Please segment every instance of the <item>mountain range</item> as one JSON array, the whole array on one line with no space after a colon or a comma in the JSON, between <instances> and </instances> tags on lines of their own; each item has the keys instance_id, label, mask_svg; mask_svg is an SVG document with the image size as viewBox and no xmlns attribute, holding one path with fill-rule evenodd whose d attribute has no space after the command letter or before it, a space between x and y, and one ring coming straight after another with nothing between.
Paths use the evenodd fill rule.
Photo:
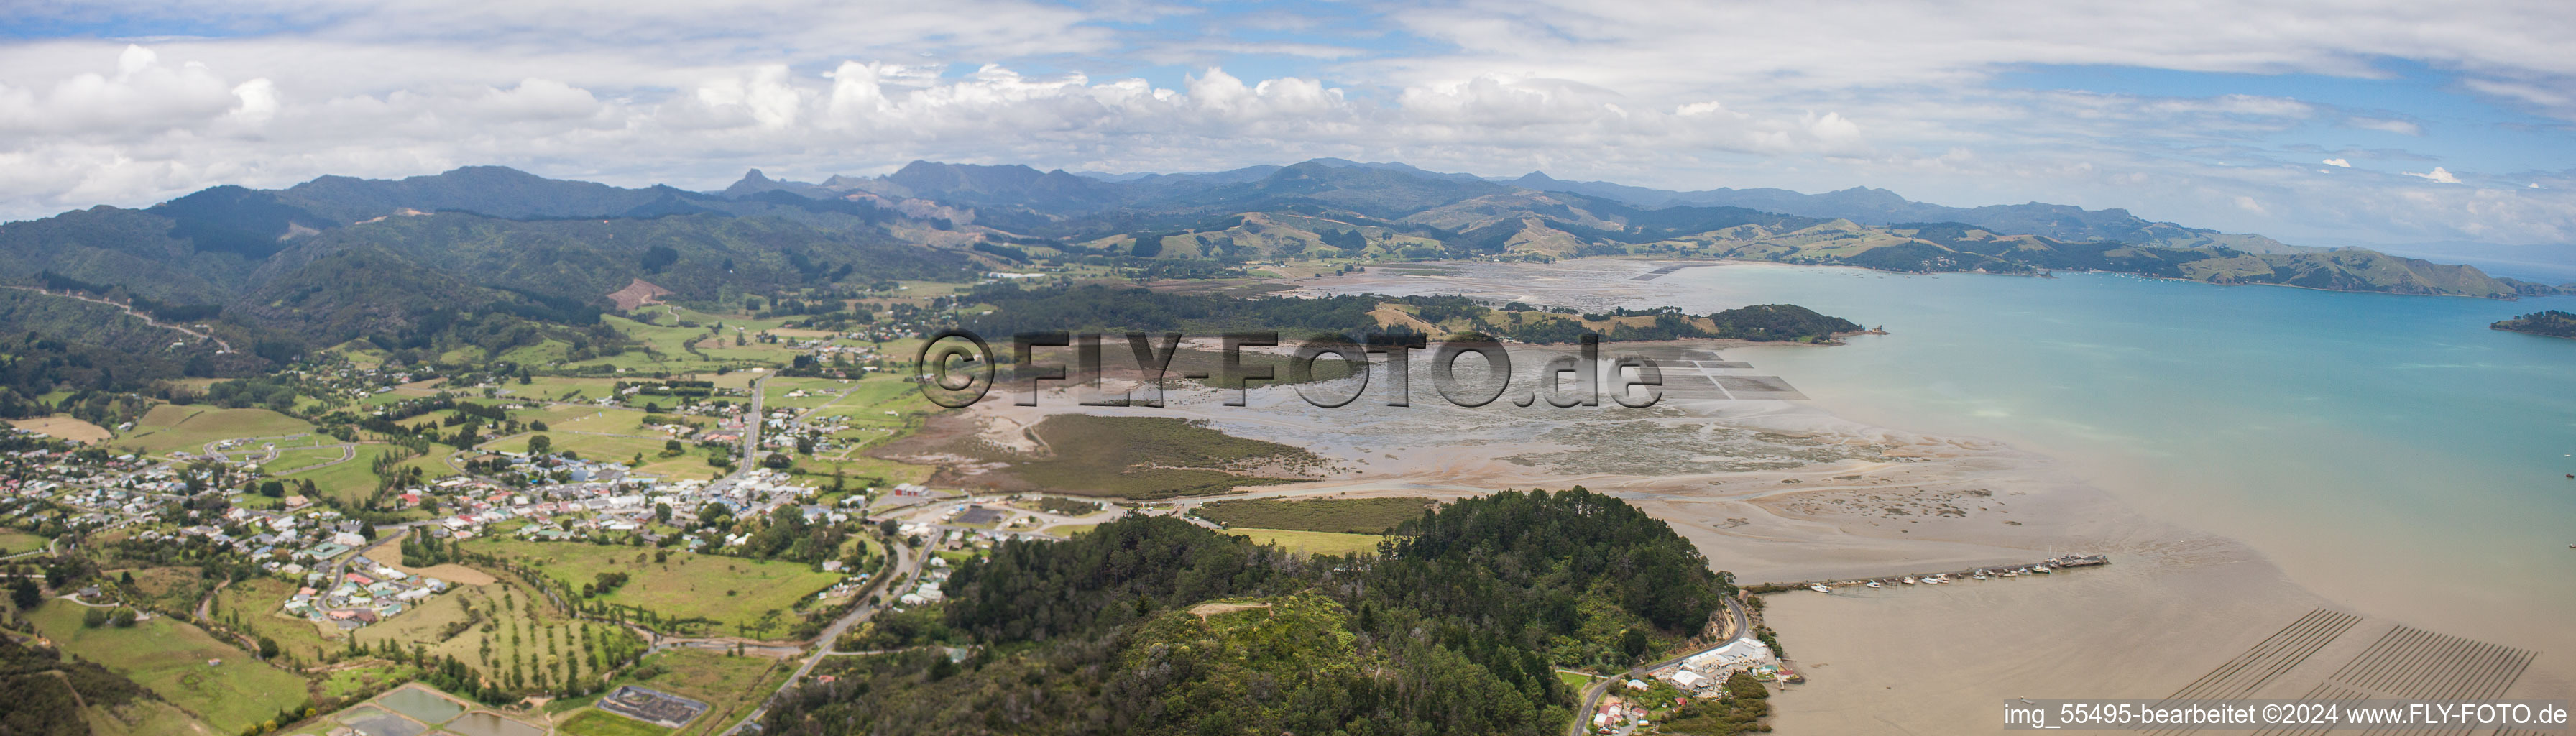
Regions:
<instances>
[{"instance_id":1,"label":"mountain range","mask_svg":"<svg viewBox=\"0 0 2576 736\"><path fill-rule=\"evenodd\" d=\"M1081 261L1125 266L1198 260L1228 263L1297 258L1547 260L1588 256L1751 259L1918 272L2100 270L2225 283L2265 283L2345 290L2509 298L2568 290L2358 248L2318 249L2138 218L2127 212L2041 204L1956 208L1913 202L1881 189L1854 189L1811 195L1775 189L1668 191L1530 175L1504 181L1406 166L1323 159L1218 172L1114 175L919 161L880 177L835 176L817 183L774 180L755 170L716 193L559 180L487 165L390 181L328 176L276 191L221 185L140 210L102 206L0 225L0 284L84 293L171 321L186 321L267 362L356 339L423 350L527 340L532 331L581 343L614 339L596 324L609 294L643 281L679 300L719 301L786 290L909 279L965 278L1047 262ZM1 328L83 342L55 319L37 329L2 323Z\"/></svg>"}]
</instances>

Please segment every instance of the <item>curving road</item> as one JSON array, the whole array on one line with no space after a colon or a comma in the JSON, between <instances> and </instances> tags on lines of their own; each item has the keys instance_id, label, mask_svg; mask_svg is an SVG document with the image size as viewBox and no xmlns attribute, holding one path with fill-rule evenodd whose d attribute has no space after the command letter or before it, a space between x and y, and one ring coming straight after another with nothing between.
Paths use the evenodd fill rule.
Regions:
<instances>
[{"instance_id":1,"label":"curving road","mask_svg":"<svg viewBox=\"0 0 2576 736\"><path fill-rule=\"evenodd\" d=\"M228 343L203 331L162 322L149 315L137 311L132 306L73 292L55 293L39 287L10 285L8 288L31 291L52 296L68 298L115 307L149 325L172 330L197 338L201 341L211 341L218 345L224 352L232 352Z\"/></svg>"},{"instance_id":2,"label":"curving road","mask_svg":"<svg viewBox=\"0 0 2576 736\"><path fill-rule=\"evenodd\" d=\"M746 727L753 727L766 713L767 703L795 688L824 657L834 655L832 649L840 636L853 626L870 618L877 612L878 607L863 602L856 605L852 611L825 628L813 642L814 651L807 655L795 672L770 696L731 727L722 732L729 735L743 733ZM858 595L872 595L882 589L891 590L890 581L911 578L918 573L920 559L902 544L888 544L888 548L895 556L895 563L886 574L874 580L869 588L859 591Z\"/></svg>"}]
</instances>

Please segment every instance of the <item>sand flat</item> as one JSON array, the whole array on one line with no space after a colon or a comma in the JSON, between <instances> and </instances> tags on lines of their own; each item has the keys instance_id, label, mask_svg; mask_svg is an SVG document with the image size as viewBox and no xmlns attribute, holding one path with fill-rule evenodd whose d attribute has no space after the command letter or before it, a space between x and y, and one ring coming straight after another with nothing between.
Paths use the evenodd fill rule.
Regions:
<instances>
[{"instance_id":1,"label":"sand flat","mask_svg":"<svg viewBox=\"0 0 2576 736\"><path fill-rule=\"evenodd\" d=\"M1025 428L1055 412L1199 418L1230 434L1304 447L1332 461L1309 482L1252 489L1229 497L1471 496L1506 489L1585 487L1636 503L1697 544L1713 563L1745 583L1874 577L2030 562L2067 553L2108 553L2114 564L2062 573L1932 587L1840 588L1830 595L1797 590L1764 597L1792 664L1811 678L1775 698L1782 733L1970 733L2000 728L1999 704L2010 698L2162 697L2174 692L2310 612L2326 609L2362 615L2361 623L2268 686L2264 694L2295 698L2359 652L2369 637L2405 623L2318 596L2245 544L2141 515L2056 460L1980 438L1930 436L1850 421L1801 400L1727 400L1723 395L1684 396L1646 410L1447 407L1419 372L1412 381L1416 407L1386 407L1374 395L1337 410L1308 407L1288 388L1255 389L1248 407L1222 407L1220 392L1189 386L1174 387L1165 407L1080 407L1071 393L1051 391L1033 408L995 398L955 416L955 433L1008 445ZM1603 277L1651 269L1647 263L1592 262L1552 267L1501 285L1452 276L1371 275L1377 281L1437 279L1472 294L1593 307L1653 302L1673 286L1654 280L1615 295L1600 291ZM2510 689L2514 697L2567 697L2564 653L2543 652ZM1716 352L1728 345L1665 346Z\"/></svg>"}]
</instances>

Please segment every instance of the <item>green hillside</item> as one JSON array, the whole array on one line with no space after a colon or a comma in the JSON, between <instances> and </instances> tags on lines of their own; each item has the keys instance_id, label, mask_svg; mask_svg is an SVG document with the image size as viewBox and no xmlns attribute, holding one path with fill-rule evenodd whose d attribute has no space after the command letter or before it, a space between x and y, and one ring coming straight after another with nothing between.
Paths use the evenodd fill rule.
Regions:
<instances>
[{"instance_id":1,"label":"green hillside","mask_svg":"<svg viewBox=\"0 0 2576 736\"><path fill-rule=\"evenodd\" d=\"M768 733L826 736L895 731L929 733L1138 733L1555 734L1570 720L1575 691L1552 671L1557 667L1622 668L1699 632L1734 586L1685 540L1625 502L1576 488L1559 493L1511 492L1453 502L1399 526L1387 556L1310 558L1164 517L1127 517L1063 542L1013 540L955 570L947 605L899 614L842 641L841 650L899 650L887 655L835 658L823 667L838 683L809 686L776 702L761 724ZM903 649L931 643L974 648L961 662L935 648Z\"/></svg>"}]
</instances>

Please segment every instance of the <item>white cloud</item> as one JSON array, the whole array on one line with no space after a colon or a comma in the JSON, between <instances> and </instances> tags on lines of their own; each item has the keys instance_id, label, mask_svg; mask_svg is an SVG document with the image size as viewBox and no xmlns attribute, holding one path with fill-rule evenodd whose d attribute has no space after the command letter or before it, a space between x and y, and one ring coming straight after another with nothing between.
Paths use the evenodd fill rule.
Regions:
<instances>
[{"instance_id":1,"label":"white cloud","mask_svg":"<svg viewBox=\"0 0 2576 736\"><path fill-rule=\"evenodd\" d=\"M2429 172L2418 173L2414 172L2404 172L2409 176L2419 177L2436 183L2455 184L2463 182L2444 168L2436 166Z\"/></svg>"},{"instance_id":2,"label":"white cloud","mask_svg":"<svg viewBox=\"0 0 2576 736\"><path fill-rule=\"evenodd\" d=\"M2420 136L2424 133L2420 126L2412 122L2401 120L2360 117L2347 118L2344 123L2352 127L2411 136Z\"/></svg>"},{"instance_id":3,"label":"white cloud","mask_svg":"<svg viewBox=\"0 0 2576 736\"><path fill-rule=\"evenodd\" d=\"M2451 155L2437 146L2456 124L2428 133L2413 118L2281 95L2149 96L1986 86L1995 73L2037 65L2105 65L2200 71L2374 75L2383 59L2410 59L2459 78L2459 88L2520 109L2576 121L2576 57L2561 50L2576 18L2542 3L2521 11L2410 5L2381 0L2322 17L2299 0L2247 0L2228 33L2164 8L2105 2L1955 7L1857 0L1825 13L1792 1L1453 0L1387 10L1379 26L1429 43L1333 34L1334 21L1133 3L1088 8L1025 0L768 0L730 5L654 0L461 0L433 5L307 0L102 0L0 9L0 22L68 17L167 19L207 34L135 45L75 39L0 41L0 217L31 217L102 202L137 206L218 182L278 187L325 173L396 177L485 162L616 183L716 188L750 165L781 174L881 173L914 158L1114 170L1197 170L1334 155L1496 175L1529 171L1667 187L1780 186L1811 191L1868 185L1957 206L2038 200L2131 209L2145 216L2242 231L2545 240L2576 232L2576 204L2559 179ZM2313 162L2429 160L2552 185L2487 202L2480 186L2425 187L2388 175L2315 176ZM2419 135L2419 151L2345 149L2355 128ZM1291 30L1238 38L1227 25ZM2426 181L2461 183L2440 167Z\"/></svg>"}]
</instances>

